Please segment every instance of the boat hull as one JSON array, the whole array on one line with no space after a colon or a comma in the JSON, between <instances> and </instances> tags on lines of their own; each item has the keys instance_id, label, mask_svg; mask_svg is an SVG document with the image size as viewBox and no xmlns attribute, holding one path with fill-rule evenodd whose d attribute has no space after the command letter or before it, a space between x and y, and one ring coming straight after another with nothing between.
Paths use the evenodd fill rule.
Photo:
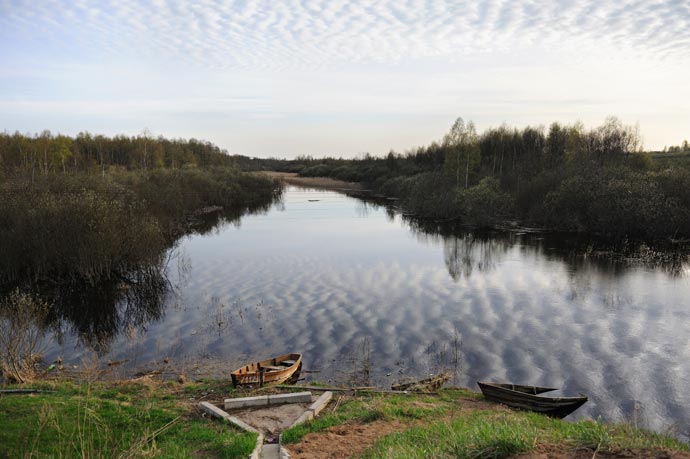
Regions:
<instances>
[{"instance_id":1,"label":"boat hull","mask_svg":"<svg viewBox=\"0 0 690 459\"><path fill-rule=\"evenodd\" d=\"M534 386L519 386L507 384L498 384L477 382L480 388L485 397L489 400L497 402L517 409L537 412L551 417L562 418L570 414L587 402L588 398L586 396L574 397L544 397L536 394L553 390L549 388L541 388ZM511 389L510 386L521 389L519 390Z\"/></svg>"},{"instance_id":2,"label":"boat hull","mask_svg":"<svg viewBox=\"0 0 690 459\"><path fill-rule=\"evenodd\" d=\"M261 387L266 385L281 384L289 381L299 375L302 363L302 355L297 353L290 353L246 365L233 371L231 376L234 387L247 386L256 386Z\"/></svg>"}]
</instances>

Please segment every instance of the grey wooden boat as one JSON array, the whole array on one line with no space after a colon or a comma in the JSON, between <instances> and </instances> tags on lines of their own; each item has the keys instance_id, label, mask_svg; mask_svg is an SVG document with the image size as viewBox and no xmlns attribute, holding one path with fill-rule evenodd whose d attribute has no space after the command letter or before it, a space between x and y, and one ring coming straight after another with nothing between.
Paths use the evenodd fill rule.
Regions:
<instances>
[{"instance_id":1,"label":"grey wooden boat","mask_svg":"<svg viewBox=\"0 0 690 459\"><path fill-rule=\"evenodd\" d=\"M555 388L511 384L491 383L477 382L485 398L514 408L536 412L552 417L558 418L562 418L570 414L587 402L588 398L585 396L571 397L546 397L539 394L555 390Z\"/></svg>"}]
</instances>

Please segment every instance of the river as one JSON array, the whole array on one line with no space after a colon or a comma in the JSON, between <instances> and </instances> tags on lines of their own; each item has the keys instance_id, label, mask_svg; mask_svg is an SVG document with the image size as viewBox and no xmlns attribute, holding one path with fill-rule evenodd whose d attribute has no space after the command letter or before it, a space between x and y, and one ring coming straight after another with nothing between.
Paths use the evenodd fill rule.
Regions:
<instances>
[{"instance_id":1,"label":"river","mask_svg":"<svg viewBox=\"0 0 690 459\"><path fill-rule=\"evenodd\" d=\"M558 239L537 234L497 233L481 236L468 233L446 234L422 230L394 210L330 191L288 187L281 200L265 213L246 216L237 222L223 224L208 233L188 236L179 241L168 266L168 277L175 288L166 295L161 312L117 334L102 355L113 361L126 359L140 367L166 365L173 372L211 366L215 375L225 375L241 363L287 352L303 352L307 380L387 384L404 378L424 376L447 368L455 374L453 383L477 390L476 380L505 381L562 388L554 395L589 395L589 402L570 417L630 422L683 436L690 426L690 284L687 267L673 270L585 256L564 246ZM88 354L82 340L68 330L59 345L53 340L46 349L49 359L60 355L73 364ZM133 314L122 306L121 315Z\"/></svg>"}]
</instances>

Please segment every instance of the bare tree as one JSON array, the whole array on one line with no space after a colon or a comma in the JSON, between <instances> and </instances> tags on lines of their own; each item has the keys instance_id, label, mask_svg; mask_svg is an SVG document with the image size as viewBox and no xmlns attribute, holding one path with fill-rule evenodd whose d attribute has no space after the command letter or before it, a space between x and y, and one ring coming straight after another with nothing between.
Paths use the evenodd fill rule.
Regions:
<instances>
[{"instance_id":1,"label":"bare tree","mask_svg":"<svg viewBox=\"0 0 690 459\"><path fill-rule=\"evenodd\" d=\"M462 165L462 161L461 157L465 155L465 188L469 187L469 173L471 160L476 158L479 154L479 139L473 122L471 121L465 125L464 120L460 117L456 119L450 130L444 138L443 145L451 149L456 154L446 157L446 162L448 166L455 169L456 175L456 187L460 188L460 172Z\"/></svg>"}]
</instances>

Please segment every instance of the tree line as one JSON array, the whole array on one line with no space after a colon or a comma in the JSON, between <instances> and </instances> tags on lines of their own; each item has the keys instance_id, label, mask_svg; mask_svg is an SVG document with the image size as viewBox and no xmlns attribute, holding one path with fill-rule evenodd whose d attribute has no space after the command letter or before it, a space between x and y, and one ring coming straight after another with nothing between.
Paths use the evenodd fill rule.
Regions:
<instances>
[{"instance_id":1,"label":"tree line","mask_svg":"<svg viewBox=\"0 0 690 459\"><path fill-rule=\"evenodd\" d=\"M675 145L664 147L661 153L679 154L677 153L686 154L690 154L690 144L688 140L684 140L680 145Z\"/></svg>"},{"instance_id":2,"label":"tree line","mask_svg":"<svg viewBox=\"0 0 690 459\"><path fill-rule=\"evenodd\" d=\"M441 141L402 153L392 151L383 157L365 156L355 159L303 157L277 165L278 170L298 172L305 176L324 176L363 183L374 192L398 198L402 208L423 218L460 221L469 225L488 227L505 224L538 226L558 230L592 233L606 238L675 239L690 237L690 162L671 159L658 160L644 151L638 127L625 125L618 118L610 117L601 125L587 130L582 123L565 124L553 123L547 128L530 126L520 129L503 125L478 133L473 123L458 118Z\"/></svg>"},{"instance_id":3,"label":"tree line","mask_svg":"<svg viewBox=\"0 0 690 459\"><path fill-rule=\"evenodd\" d=\"M55 135L47 130L37 134L0 133L0 172L6 175L21 174L28 174L33 177L50 175L56 173L98 173L105 174L109 168L113 167L125 170L140 170L147 171L164 168L175 169L190 167L232 166L236 163L228 153L212 143L195 139L167 139L163 137L155 137L145 129L139 136L118 135L111 137L83 132L74 137L59 134Z\"/></svg>"},{"instance_id":4,"label":"tree line","mask_svg":"<svg viewBox=\"0 0 690 459\"><path fill-rule=\"evenodd\" d=\"M134 317L139 324L159 314L163 298L169 286L164 274L169 253L180 236L194 232L204 232L220 221L233 221L244 213L265 210L280 193L280 186L268 177L242 172L233 157L209 142L154 138L147 133L134 137L121 136L109 137L84 133L73 138L44 132L36 135L0 134L0 284L0 299L14 291L38 296L51 304L47 320L51 325L68 321L84 340L108 341L126 321Z\"/></svg>"}]
</instances>

